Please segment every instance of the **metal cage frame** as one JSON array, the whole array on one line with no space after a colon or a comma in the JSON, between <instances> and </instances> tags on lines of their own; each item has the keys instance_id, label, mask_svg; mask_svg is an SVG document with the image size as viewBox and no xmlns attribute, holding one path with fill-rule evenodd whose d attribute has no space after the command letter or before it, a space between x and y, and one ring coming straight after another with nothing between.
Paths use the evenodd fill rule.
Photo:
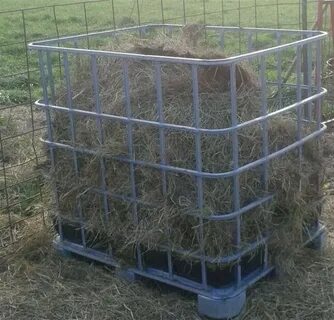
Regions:
<instances>
[{"instance_id":1,"label":"metal cage frame","mask_svg":"<svg viewBox=\"0 0 334 320\"><path fill-rule=\"evenodd\" d=\"M279 29L206 26L207 30L219 32L223 46L224 34L228 32L245 33L248 39L247 48L248 52L223 59L202 59L146 55L78 48L77 41L99 37L112 37L118 34L136 31L144 34L151 29L164 28L170 31L183 25L152 24L41 41L30 43L29 49L38 51L43 94L43 98L35 104L46 111L48 138L42 141L48 146L52 168L56 166L54 151L60 148L72 152L76 174L78 174L78 153L97 155L95 151L55 141L53 137L51 110L68 114L71 126L70 130L72 142L75 142L75 128L73 122L73 115L83 115L96 119L98 133L100 141L104 141L103 131L101 125L102 119L123 123L127 129L128 158L115 159L129 164L130 168L132 194L130 198L108 192L105 182L105 170L104 155L100 160L102 184L97 191L103 197L105 214L108 217L108 196L122 199L132 204L134 223L138 223L137 201L134 169L138 165L160 170L163 178L163 189L166 189L166 172L181 173L195 177L197 189L197 207L203 210L203 179L233 178L233 212L215 214L208 217L198 216L201 249L196 253L180 251L175 253L184 253L200 263L201 281L197 282L175 274L173 270L173 254L171 248L165 247L160 249L167 254L167 271L145 267L140 244L136 248L137 265L125 270L127 274L138 275L166 283L198 294L199 312L215 318L233 317L239 313L245 302L245 292L248 287L271 272L274 267L269 263L268 252L268 234L234 253L218 258L206 257L203 244L203 224L207 221L233 221L236 226L236 246L240 248L242 216L251 210L270 203L275 196L268 193L264 196L244 206L240 202L239 174L255 168L262 167L265 190L268 191L268 165L270 161L295 150L302 154L302 146L307 142L321 136L326 128L321 121L321 101L326 92L321 86L321 42L326 36L326 32L316 31L303 31ZM204 66L223 66L228 66L230 77L231 113L231 127L214 129L202 128L200 124L199 99L198 68ZM68 55L83 55L89 57L91 62L91 77L94 89L95 111L87 111L75 108L72 103L71 92L67 98L67 106L60 106L55 104L52 64L50 57L51 52L62 55L64 80L69 92L71 86ZM193 127L168 123L164 122L161 71L162 63L173 63L189 65L192 75ZM132 114L129 87L128 60L152 62L155 77L158 121L154 121L134 118ZM262 100L259 117L240 123L237 117L237 104L236 69L237 63L254 59L260 60L259 70ZM126 116L102 113L99 98L97 63L97 57L111 57L119 60L123 71L123 87ZM233 159L233 170L226 172L206 172L202 171L201 146L201 134L220 136L228 133L232 135ZM190 133L195 136L196 154L196 170L169 165L164 158L165 133L167 129ZM295 143L269 154L267 123L273 117L290 111L296 111L298 132ZM133 154L132 129L133 124L157 128L159 131L161 163L154 163L135 159ZM296 91L296 102L273 111L268 110L267 101L266 57L273 54L277 56L277 80L275 84L279 91L284 85L293 87ZM262 129L262 157L253 162L240 166L238 156L239 145L238 138L238 130L258 123ZM118 267L117 258L111 253L100 252L87 246L84 223L80 221L81 245L64 239L61 219L59 219L59 238L57 242L58 248ZM227 287L215 288L209 285L207 279L207 263L235 264L235 281ZM289 48L296 48L296 84L283 84L281 65L282 53ZM244 277L242 273L242 258L260 248L264 251L261 254L261 266ZM262 32L272 33L277 43L268 49L253 50L252 42L255 36ZM302 121L311 121L316 124L316 130L304 137L300 134ZM281 36L287 34L297 35L301 39L289 43L281 44ZM323 233L323 227L316 225L309 240L319 238ZM73 45L68 47L62 45L69 42ZM312 57L313 50L315 59L313 64ZM307 110L304 118L303 107Z\"/></svg>"}]
</instances>

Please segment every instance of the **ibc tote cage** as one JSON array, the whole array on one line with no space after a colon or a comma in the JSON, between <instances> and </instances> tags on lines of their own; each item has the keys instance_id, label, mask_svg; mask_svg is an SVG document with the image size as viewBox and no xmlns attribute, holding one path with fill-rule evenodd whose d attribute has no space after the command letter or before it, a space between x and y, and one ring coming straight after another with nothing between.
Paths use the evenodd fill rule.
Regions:
<instances>
[{"instance_id":1,"label":"ibc tote cage","mask_svg":"<svg viewBox=\"0 0 334 320\"><path fill-rule=\"evenodd\" d=\"M75 171L79 175L78 154L88 154L99 158L101 169L101 186L93 191L101 194L105 216L109 215L110 199L119 199L131 205L134 224L138 223L137 205L141 202L136 193L135 168L141 166L160 171L164 190L166 186L166 173L183 174L194 178L197 192L197 209L203 209L203 179L216 180L230 178L233 182L233 208L231 212L221 212L208 216L198 215L200 241L203 241L203 225L207 222L231 221L235 226L235 242L238 249L235 253L217 258L205 256L203 242L197 252L186 252L162 246L157 253L160 265L146 262L139 242L136 246L136 264L124 271L127 275L138 275L159 281L197 294L199 313L216 318L228 318L239 314L246 300L245 292L248 287L271 272L273 268L268 255L268 234L241 248L241 229L243 216L256 208L265 206L271 202L276 195L268 193L269 162L292 152L298 152L302 162L303 145L307 142L319 138L326 128L321 122L321 103L326 90L321 87L321 53L322 41L326 36L325 32L212 26L205 26L206 36L214 38L225 51L232 47L233 53L230 57L222 59L201 59L105 51L103 45L125 34L137 34L144 37L158 30L163 30L168 33L176 32L182 25L155 24L67 37L31 43L29 48L38 51L43 97L35 104L46 111L48 137L43 141L48 147L52 169L57 165L55 154L56 150L66 150L72 154ZM102 127L103 120L122 124L126 127L128 156L114 159L129 164L132 196L110 193L106 181L104 155L99 155L97 151L76 145L74 120L75 116L85 116L95 120L99 139L103 145L105 139ZM231 126L226 128L201 128L198 69L213 66L228 66L229 80ZM182 64L188 66L191 73L192 93L193 127L165 122L163 115L163 84L161 78L161 70L163 64ZM131 81L128 70L128 61L145 61L152 64L156 93L156 116L155 120L134 118L131 112ZM100 103L98 64L100 59L114 59L119 61L123 74L124 116L104 113ZM242 122L238 121L236 66L243 62L251 63L258 74L261 93L261 103L258 117ZM80 255L117 267L119 263L113 252L94 248L88 238L81 212L75 238L68 232L69 224L59 216L57 248ZM202 168L201 138L203 134L211 136L231 135L233 170L226 172L205 172ZM169 164L164 156L165 130L174 130L194 135L196 163L194 170ZM90 60L94 107L90 110L83 110L73 102L71 83L71 65L79 55ZM160 164L135 158L132 131L134 125L152 127L159 131ZM294 114L297 126L297 134L294 142L278 150L269 150L268 135L268 124L271 119L281 114ZM239 165L239 131L253 125L260 125L262 138L262 157L252 162ZM265 194L246 204L241 203L239 176L256 168L261 169ZM69 116L71 143L54 140L52 112L61 112ZM196 262L193 266L198 274L196 279L176 271L178 262L175 256L177 253L186 255ZM228 274L229 282L215 283L207 266L209 264L234 265L233 270ZM67 101L65 105L57 105L56 100L58 82L65 84ZM318 223L310 229L309 241L314 241L323 235L323 227ZM303 134L303 122L315 124L311 133ZM276 108L268 108L268 101L274 96L277 102ZM61 71L55 69L52 63L60 58L62 62ZM294 71L289 81L285 77L292 65ZM290 99L285 99L281 93L285 90L290 91ZM249 262L254 252L258 252L255 261Z\"/></svg>"}]
</instances>

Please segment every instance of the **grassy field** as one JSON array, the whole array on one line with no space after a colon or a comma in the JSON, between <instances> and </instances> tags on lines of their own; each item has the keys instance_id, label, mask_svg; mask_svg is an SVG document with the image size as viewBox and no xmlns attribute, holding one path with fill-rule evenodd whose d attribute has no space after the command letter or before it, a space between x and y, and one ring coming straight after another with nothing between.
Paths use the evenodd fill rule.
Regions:
<instances>
[{"instance_id":1,"label":"grassy field","mask_svg":"<svg viewBox=\"0 0 334 320\"><path fill-rule=\"evenodd\" d=\"M13 1L3 0L1 4L1 10L13 10L21 8L38 7L32 10L0 13L0 105L26 103L28 99L27 88L24 74L27 70L27 61L26 42L63 35L83 33L92 31L112 28L116 25L132 24L163 21L171 23L183 23L185 14L187 22L205 22L209 24L217 24L251 26L262 26L293 28L298 28L300 23L299 0L295 0L287 2L283 0L265 0L255 9L255 0L241 0L239 9L239 2L234 0L212 0L208 1L194 0L185 0L185 8L181 0L163 0L163 11L159 0L138 0L139 8L137 8L137 1L114 0L113 5L111 0L74 4L79 1L63 0L55 3L64 4L75 3L67 6L54 6L55 2L50 0L46 1L38 0L29 1L19 0ZM34 71L37 68L37 60L35 56L28 55L30 69ZM314 2L309 3L309 20L311 25L314 20ZM33 85L38 84L38 74L34 72L31 75ZM10 76L21 72L24 76ZM34 98L38 96L38 91L34 91Z\"/></svg>"}]
</instances>

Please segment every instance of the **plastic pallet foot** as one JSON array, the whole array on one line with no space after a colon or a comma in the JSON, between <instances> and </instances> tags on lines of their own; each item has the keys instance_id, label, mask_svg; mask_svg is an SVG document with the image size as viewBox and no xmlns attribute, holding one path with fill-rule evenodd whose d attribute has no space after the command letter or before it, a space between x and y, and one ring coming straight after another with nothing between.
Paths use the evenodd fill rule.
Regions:
<instances>
[{"instance_id":1,"label":"plastic pallet foot","mask_svg":"<svg viewBox=\"0 0 334 320\"><path fill-rule=\"evenodd\" d=\"M322 232L313 239L312 240L310 243L308 243L307 247L315 250L322 251L324 250L326 243L327 238L327 234L326 234L325 230Z\"/></svg>"},{"instance_id":2,"label":"plastic pallet foot","mask_svg":"<svg viewBox=\"0 0 334 320\"><path fill-rule=\"evenodd\" d=\"M215 319L230 319L235 317L239 315L242 311L245 305L246 301L246 291L242 291L236 296L219 299L216 299L200 295L198 295L198 312L202 315Z\"/></svg>"}]
</instances>

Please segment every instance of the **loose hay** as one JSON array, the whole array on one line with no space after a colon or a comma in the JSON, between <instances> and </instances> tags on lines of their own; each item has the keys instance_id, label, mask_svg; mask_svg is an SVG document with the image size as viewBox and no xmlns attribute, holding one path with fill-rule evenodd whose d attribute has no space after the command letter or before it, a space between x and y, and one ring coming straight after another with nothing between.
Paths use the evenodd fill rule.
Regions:
<instances>
[{"instance_id":1,"label":"loose hay","mask_svg":"<svg viewBox=\"0 0 334 320\"><path fill-rule=\"evenodd\" d=\"M38 231L34 226L35 237L30 241L24 241L9 262L0 258L0 319L12 320L21 319L42 319L55 320L71 318L76 319L88 319L153 320L157 319L172 320L197 320L201 319L196 312L196 300L194 296L190 296L161 285L153 285L148 288L148 283L135 282L130 284L121 280L110 270L73 259L59 257L50 246L51 234ZM334 311L334 285L332 280L334 276L334 253L333 242L330 242L327 250L320 256L311 250L304 250L297 255L290 272L279 279L270 279L266 281L262 281L249 291L247 305L244 312L238 319L243 320L295 320L299 319L312 320L332 320ZM328 208L330 217L333 203L331 198L331 203ZM332 226L329 235L333 240Z\"/></svg>"},{"instance_id":2,"label":"loose hay","mask_svg":"<svg viewBox=\"0 0 334 320\"><path fill-rule=\"evenodd\" d=\"M101 124L104 140L100 140L95 118L76 115L72 118L75 129L75 142L70 131L70 115L56 111L53 115L54 140L81 148L88 148L97 152L96 156L77 153L80 173L77 178L73 165L73 152L56 150L56 169L50 176L58 188L60 209L60 214L70 220L77 220L77 208L79 203L87 226L102 241L108 243L128 260L135 245L140 242L147 250L168 244L174 249L184 249L194 252L200 248L199 218L233 211L232 195L233 183L231 179L203 179L204 196L204 207L202 211L197 208L196 180L184 174L166 173L167 189L163 194L162 175L160 171L136 165L135 172L139 219L137 227L133 222L131 205L123 201L110 199L109 221L105 220L102 196L94 193L92 189L101 187L101 160L105 165L108 192L131 197L129 165L119 160L128 156L127 127L119 122L102 120ZM273 233L271 250L278 256L301 245L305 228L317 220L321 210L321 192L318 185L322 178L322 163L318 140L304 145L302 166L298 165L298 152L294 151L269 163L269 191L276 194L275 202L271 206L261 207L245 215L242 222L242 247L261 237L269 230ZM109 58L97 60L99 84L99 100L104 113L153 121L163 120L168 123L193 127L191 68L182 64L162 64L161 72L163 103L163 112L158 114L154 70L151 63L143 61L128 61L128 71L130 82L131 116L125 109L123 91L123 70L119 60ZM196 170L195 147L195 138L193 134L165 129L165 151L163 159L159 145L159 130L152 127L133 124L134 159L160 164L163 160L169 165ZM225 66L217 67L199 67L200 128L226 128L231 126L231 98L229 90L229 71ZM121 40L104 49L159 55L201 58L225 58L224 54L215 48L206 49L198 33L194 37L185 29L181 35L168 38L162 35L148 41L131 38L126 45ZM254 71L251 66L244 63L236 67L238 118L240 123L260 116L261 95ZM233 170L232 145L232 134L213 136L203 134L201 138L203 171L215 173ZM204 245L206 255L216 258L232 253L237 249L233 239L234 226L232 222L204 222ZM73 107L95 112L95 97L90 78L90 66L84 58L77 58L75 68L71 71ZM274 152L296 141L297 131L297 121L294 112L273 117L268 122L269 151ZM260 125L253 125L239 131L239 165L245 165L262 157L263 129ZM262 182L261 167L240 175L240 201L242 206L266 194ZM302 122L302 136L315 130L314 123ZM66 105L66 90L58 98L59 105ZM277 108L277 101L272 98L269 102L269 109Z\"/></svg>"}]
</instances>

